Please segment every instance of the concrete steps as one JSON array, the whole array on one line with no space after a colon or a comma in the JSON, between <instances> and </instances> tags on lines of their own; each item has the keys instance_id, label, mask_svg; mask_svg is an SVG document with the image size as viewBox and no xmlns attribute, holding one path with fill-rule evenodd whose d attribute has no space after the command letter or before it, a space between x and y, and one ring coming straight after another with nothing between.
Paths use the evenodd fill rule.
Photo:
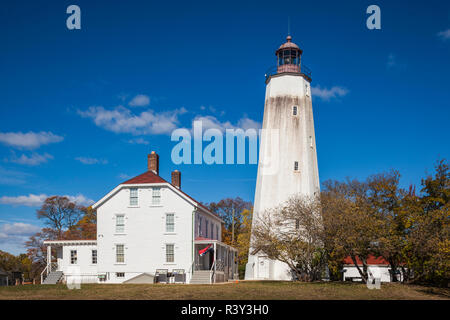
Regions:
<instances>
[{"instance_id":1,"label":"concrete steps","mask_svg":"<svg viewBox=\"0 0 450 320\"><path fill-rule=\"evenodd\" d=\"M190 284L210 284L211 282L211 280L212 272L208 270L204 271L203 270L201 271L195 271L190 281Z\"/></svg>"},{"instance_id":2,"label":"concrete steps","mask_svg":"<svg viewBox=\"0 0 450 320\"><path fill-rule=\"evenodd\" d=\"M61 271L54 271L50 273L49 274L43 282L42 284L57 284L61 279L63 275L63 272Z\"/></svg>"}]
</instances>

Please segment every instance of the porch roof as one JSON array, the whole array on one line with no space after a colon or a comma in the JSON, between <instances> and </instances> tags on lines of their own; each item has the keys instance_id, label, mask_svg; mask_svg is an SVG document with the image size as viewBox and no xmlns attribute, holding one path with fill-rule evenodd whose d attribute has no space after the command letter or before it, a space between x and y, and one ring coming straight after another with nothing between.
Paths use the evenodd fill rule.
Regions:
<instances>
[{"instance_id":1,"label":"porch roof","mask_svg":"<svg viewBox=\"0 0 450 320\"><path fill-rule=\"evenodd\" d=\"M97 240L46 240L42 243L44 243L44 245L56 246L60 246L79 245L97 245Z\"/></svg>"},{"instance_id":2,"label":"porch roof","mask_svg":"<svg viewBox=\"0 0 450 320\"><path fill-rule=\"evenodd\" d=\"M229 248L230 250L238 252L236 251L239 251L235 248L222 242L218 240L209 239L200 237L199 237L195 239L194 243L197 244L212 244L216 243L216 245L218 245Z\"/></svg>"}]
</instances>

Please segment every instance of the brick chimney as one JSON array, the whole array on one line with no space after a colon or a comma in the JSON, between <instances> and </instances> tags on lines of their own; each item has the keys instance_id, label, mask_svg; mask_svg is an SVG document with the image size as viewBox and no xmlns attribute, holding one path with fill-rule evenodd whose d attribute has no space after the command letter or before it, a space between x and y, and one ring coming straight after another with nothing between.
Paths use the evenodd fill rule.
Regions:
<instances>
[{"instance_id":1,"label":"brick chimney","mask_svg":"<svg viewBox=\"0 0 450 320\"><path fill-rule=\"evenodd\" d=\"M179 189L181 189L181 172L177 170L173 170L171 174L172 181L172 185Z\"/></svg>"},{"instance_id":2,"label":"brick chimney","mask_svg":"<svg viewBox=\"0 0 450 320\"><path fill-rule=\"evenodd\" d=\"M158 154L154 151L152 151L151 154L148 154L148 171L151 171L157 175L159 175L159 158Z\"/></svg>"}]
</instances>

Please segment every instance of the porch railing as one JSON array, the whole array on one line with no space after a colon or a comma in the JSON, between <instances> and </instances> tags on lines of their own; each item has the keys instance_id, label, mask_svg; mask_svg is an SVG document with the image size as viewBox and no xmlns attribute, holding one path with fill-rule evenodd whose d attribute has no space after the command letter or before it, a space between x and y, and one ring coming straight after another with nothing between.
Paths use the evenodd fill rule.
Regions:
<instances>
[{"instance_id":1,"label":"porch railing","mask_svg":"<svg viewBox=\"0 0 450 320\"><path fill-rule=\"evenodd\" d=\"M46 266L42 272L41 273L41 284L42 284L49 274L51 272L56 270L58 265L57 262L53 262L51 263L46 265ZM45 277L44 275L45 273Z\"/></svg>"}]
</instances>

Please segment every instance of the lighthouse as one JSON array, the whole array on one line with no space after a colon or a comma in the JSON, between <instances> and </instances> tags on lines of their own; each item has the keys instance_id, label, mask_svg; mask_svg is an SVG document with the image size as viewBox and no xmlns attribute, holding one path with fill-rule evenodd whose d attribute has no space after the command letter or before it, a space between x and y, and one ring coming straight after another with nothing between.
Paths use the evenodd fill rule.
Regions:
<instances>
[{"instance_id":1,"label":"lighthouse","mask_svg":"<svg viewBox=\"0 0 450 320\"><path fill-rule=\"evenodd\" d=\"M299 46L292 42L292 37L288 36L285 42L276 51L277 65L266 73L266 90L262 133L261 133L259 157L253 214L253 226L261 214L266 210L276 207L282 204L294 195L313 196L318 195L320 190L313 115L310 83L312 79L310 70L302 65L302 51ZM245 272L245 280L291 280L292 276L289 268L285 263L268 259L263 252L252 254L251 242L249 256Z\"/></svg>"}]
</instances>

